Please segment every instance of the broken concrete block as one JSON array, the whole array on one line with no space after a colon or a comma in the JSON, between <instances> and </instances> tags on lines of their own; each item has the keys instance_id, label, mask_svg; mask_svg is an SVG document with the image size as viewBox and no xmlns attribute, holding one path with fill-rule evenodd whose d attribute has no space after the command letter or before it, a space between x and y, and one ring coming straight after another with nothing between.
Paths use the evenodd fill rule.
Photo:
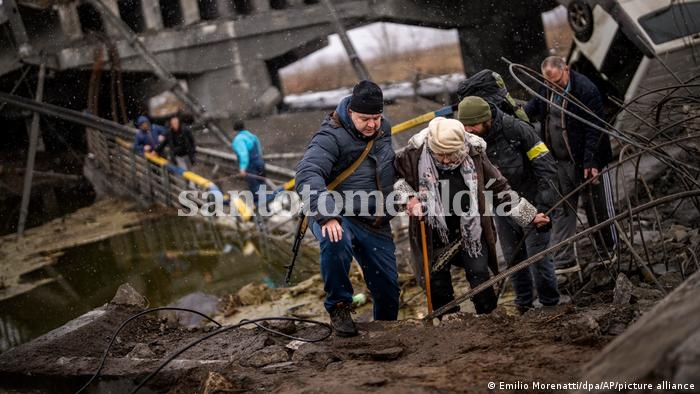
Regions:
<instances>
[{"instance_id":1,"label":"broken concrete block","mask_svg":"<svg viewBox=\"0 0 700 394\"><path fill-rule=\"evenodd\" d=\"M272 330L286 334L290 335L296 333L297 328L294 322L290 320L269 320L271 321L266 321L262 323L262 325Z\"/></svg>"},{"instance_id":2,"label":"broken concrete block","mask_svg":"<svg viewBox=\"0 0 700 394\"><path fill-rule=\"evenodd\" d=\"M146 359L152 358L156 358L156 354L152 351L148 345L144 343L137 343L131 351L127 354L127 358Z\"/></svg>"},{"instance_id":3,"label":"broken concrete block","mask_svg":"<svg viewBox=\"0 0 700 394\"><path fill-rule=\"evenodd\" d=\"M611 275L607 269L604 266L601 265L594 267L590 274L590 281L592 282L593 288L600 288L608 286L612 281Z\"/></svg>"},{"instance_id":4,"label":"broken concrete block","mask_svg":"<svg viewBox=\"0 0 700 394\"><path fill-rule=\"evenodd\" d=\"M592 345L597 343L601 336L600 327L595 318L589 315L582 315L581 317L566 324L562 336L565 341L579 345Z\"/></svg>"},{"instance_id":5,"label":"broken concrete block","mask_svg":"<svg viewBox=\"0 0 700 394\"><path fill-rule=\"evenodd\" d=\"M654 302L663 298L663 294L660 290L656 289L639 286L635 286L623 273L620 273L617 278L614 294L613 304L618 305L624 305L632 303L638 303L641 301L654 301Z\"/></svg>"},{"instance_id":6,"label":"broken concrete block","mask_svg":"<svg viewBox=\"0 0 700 394\"><path fill-rule=\"evenodd\" d=\"M308 343L309 342L306 342L298 340L293 340L288 343L285 346L287 349L295 351L299 349L302 346Z\"/></svg>"},{"instance_id":7,"label":"broken concrete block","mask_svg":"<svg viewBox=\"0 0 700 394\"><path fill-rule=\"evenodd\" d=\"M618 305L624 305L629 304L632 297L632 293L634 286L624 273L620 273L617 278L615 287L614 291L613 304Z\"/></svg>"},{"instance_id":8,"label":"broken concrete block","mask_svg":"<svg viewBox=\"0 0 700 394\"><path fill-rule=\"evenodd\" d=\"M697 229L697 228L690 232L689 242L692 247L696 247L700 242L700 229Z\"/></svg>"},{"instance_id":9,"label":"broken concrete block","mask_svg":"<svg viewBox=\"0 0 700 394\"><path fill-rule=\"evenodd\" d=\"M277 345L272 345L259 350L254 353L246 360L241 360L240 364L244 366L249 366L259 368L268 365L278 363L286 362L289 360L289 356L284 347Z\"/></svg>"},{"instance_id":10,"label":"broken concrete block","mask_svg":"<svg viewBox=\"0 0 700 394\"><path fill-rule=\"evenodd\" d=\"M268 287L262 284L250 283L239 290L236 294L239 300L241 305L256 305L266 301L270 301L270 296L267 292Z\"/></svg>"},{"instance_id":11,"label":"broken concrete block","mask_svg":"<svg viewBox=\"0 0 700 394\"><path fill-rule=\"evenodd\" d=\"M633 245L642 245L642 240L647 243L660 241L662 235L657 231L648 230L639 231L635 232L634 236L632 241Z\"/></svg>"},{"instance_id":12,"label":"broken concrete block","mask_svg":"<svg viewBox=\"0 0 700 394\"><path fill-rule=\"evenodd\" d=\"M114 305L135 306L144 309L148 306L148 302L145 297L139 294L129 283L121 284L118 289L114 298L109 302Z\"/></svg>"},{"instance_id":13,"label":"broken concrete block","mask_svg":"<svg viewBox=\"0 0 700 394\"><path fill-rule=\"evenodd\" d=\"M668 229L667 236L669 236L676 242L680 243L684 243L690 236L689 232L687 227L681 225L675 224Z\"/></svg>"},{"instance_id":14,"label":"broken concrete block","mask_svg":"<svg viewBox=\"0 0 700 394\"><path fill-rule=\"evenodd\" d=\"M330 364L342 360L335 353L331 351L325 346L311 343L307 343L306 345L298 347L292 356L292 360L296 363L308 363L316 367L324 368Z\"/></svg>"},{"instance_id":15,"label":"broken concrete block","mask_svg":"<svg viewBox=\"0 0 700 394\"><path fill-rule=\"evenodd\" d=\"M667 289L673 289L680 285L684 281L680 273L681 272L668 272L663 274L658 277L659 282Z\"/></svg>"},{"instance_id":16,"label":"broken concrete block","mask_svg":"<svg viewBox=\"0 0 700 394\"><path fill-rule=\"evenodd\" d=\"M241 388L237 386L222 375L216 372L209 371L207 377L202 383L200 391L201 394L214 394L232 392L240 392Z\"/></svg>"},{"instance_id":17,"label":"broken concrete block","mask_svg":"<svg viewBox=\"0 0 700 394\"><path fill-rule=\"evenodd\" d=\"M664 294L659 290L655 288L648 288L639 286L635 286L632 291L632 295L638 300L658 301L664 297Z\"/></svg>"},{"instance_id":18,"label":"broken concrete block","mask_svg":"<svg viewBox=\"0 0 700 394\"><path fill-rule=\"evenodd\" d=\"M388 361L398 359L402 355L404 348L397 346L378 350L362 349L354 350L349 353L350 357L356 359L372 360L377 361Z\"/></svg>"},{"instance_id":19,"label":"broken concrete block","mask_svg":"<svg viewBox=\"0 0 700 394\"><path fill-rule=\"evenodd\" d=\"M295 363L291 361L286 362L271 364L266 366L261 369L262 372L270 374L279 373L293 372L297 370Z\"/></svg>"}]
</instances>

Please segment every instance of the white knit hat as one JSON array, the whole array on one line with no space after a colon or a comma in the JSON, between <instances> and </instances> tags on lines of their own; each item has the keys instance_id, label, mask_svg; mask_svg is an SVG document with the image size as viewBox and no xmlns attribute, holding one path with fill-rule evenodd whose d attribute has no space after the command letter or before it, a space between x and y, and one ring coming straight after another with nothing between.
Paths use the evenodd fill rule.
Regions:
<instances>
[{"instance_id":1,"label":"white knit hat","mask_svg":"<svg viewBox=\"0 0 700 394\"><path fill-rule=\"evenodd\" d=\"M442 117L435 117L428 125L429 132L427 141L429 149L433 152L439 154L449 154L465 150L465 132L463 124L459 121L455 119L449 119Z\"/></svg>"}]
</instances>

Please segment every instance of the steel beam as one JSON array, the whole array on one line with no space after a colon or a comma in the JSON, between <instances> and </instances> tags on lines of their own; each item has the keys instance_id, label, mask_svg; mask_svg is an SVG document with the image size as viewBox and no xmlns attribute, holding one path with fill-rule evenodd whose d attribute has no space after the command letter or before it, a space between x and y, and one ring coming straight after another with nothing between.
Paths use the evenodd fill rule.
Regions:
<instances>
[{"instance_id":1,"label":"steel beam","mask_svg":"<svg viewBox=\"0 0 700 394\"><path fill-rule=\"evenodd\" d=\"M148 64L153 70L155 75L168 86L169 89L192 110L196 117L205 122L207 126L223 143L228 145L230 143L229 139L219 128L207 114L205 109L199 103L197 99L184 90L181 85L173 75L161 65L153 55L148 51L135 33L120 19L105 6L101 0L86 0L97 9L109 23L119 30L120 34L127 40L129 44Z\"/></svg>"},{"instance_id":2,"label":"steel beam","mask_svg":"<svg viewBox=\"0 0 700 394\"><path fill-rule=\"evenodd\" d=\"M38 112L34 112L32 119L30 133L29 148L27 158L27 164L24 179L23 193L21 203L20 213L17 232L18 237L22 237L24 233L31 193L31 189L34 172L34 167L39 135L39 122L40 120ZM42 62L39 69L38 81L36 91L36 102L41 103L43 99L44 85L46 70L46 64Z\"/></svg>"}]
</instances>

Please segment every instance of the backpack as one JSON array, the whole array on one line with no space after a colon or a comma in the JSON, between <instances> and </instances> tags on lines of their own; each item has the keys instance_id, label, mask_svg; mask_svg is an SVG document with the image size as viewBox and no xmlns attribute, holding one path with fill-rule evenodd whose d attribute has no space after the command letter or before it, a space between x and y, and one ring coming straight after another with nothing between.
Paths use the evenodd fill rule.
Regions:
<instances>
[{"instance_id":1,"label":"backpack","mask_svg":"<svg viewBox=\"0 0 700 394\"><path fill-rule=\"evenodd\" d=\"M474 74L460 83L457 89L457 93L459 101L468 96L478 96L508 114L515 116L529 123L529 120L524 111L509 94L504 81L500 74L488 69L484 69Z\"/></svg>"}]
</instances>

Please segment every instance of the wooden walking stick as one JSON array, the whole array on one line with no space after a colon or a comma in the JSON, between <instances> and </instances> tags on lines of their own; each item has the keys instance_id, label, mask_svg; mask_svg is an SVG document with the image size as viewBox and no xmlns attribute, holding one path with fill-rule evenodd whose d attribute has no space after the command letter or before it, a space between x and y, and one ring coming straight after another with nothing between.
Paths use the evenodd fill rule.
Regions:
<instances>
[{"instance_id":1,"label":"wooden walking stick","mask_svg":"<svg viewBox=\"0 0 700 394\"><path fill-rule=\"evenodd\" d=\"M430 271L428 255L427 246L427 241L425 221L424 222L421 217L420 223L421 231L422 250L423 258L423 266L425 286L427 297L428 312L431 314L433 310L432 304L432 300L430 286Z\"/></svg>"}]
</instances>

